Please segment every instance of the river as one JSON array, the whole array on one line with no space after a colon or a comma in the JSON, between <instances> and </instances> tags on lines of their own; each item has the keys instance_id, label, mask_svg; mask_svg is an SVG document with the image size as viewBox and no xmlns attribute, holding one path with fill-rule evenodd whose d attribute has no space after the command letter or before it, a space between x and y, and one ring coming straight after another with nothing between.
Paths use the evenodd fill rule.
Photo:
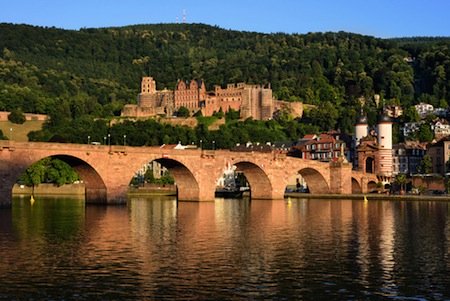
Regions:
<instances>
[{"instance_id":1,"label":"river","mask_svg":"<svg viewBox=\"0 0 450 301\"><path fill-rule=\"evenodd\" d=\"M11 209L0 209L0 300L263 300L450 300L450 211L448 203L433 201L388 201L289 199L272 201L254 200L217 200L209 203L182 202L178 203L171 197L132 198L127 206L107 207L85 205L83 201L63 198L38 198L32 206L27 198L15 199Z\"/></svg>"}]
</instances>

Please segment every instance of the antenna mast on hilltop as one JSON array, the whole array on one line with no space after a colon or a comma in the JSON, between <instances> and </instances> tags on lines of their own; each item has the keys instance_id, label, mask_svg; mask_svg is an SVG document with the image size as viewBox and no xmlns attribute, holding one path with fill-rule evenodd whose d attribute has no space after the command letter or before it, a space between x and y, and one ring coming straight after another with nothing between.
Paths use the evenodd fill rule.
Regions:
<instances>
[{"instance_id":1,"label":"antenna mast on hilltop","mask_svg":"<svg viewBox=\"0 0 450 301\"><path fill-rule=\"evenodd\" d=\"M183 24L186 23L186 10L184 9L183 8L182 21Z\"/></svg>"}]
</instances>

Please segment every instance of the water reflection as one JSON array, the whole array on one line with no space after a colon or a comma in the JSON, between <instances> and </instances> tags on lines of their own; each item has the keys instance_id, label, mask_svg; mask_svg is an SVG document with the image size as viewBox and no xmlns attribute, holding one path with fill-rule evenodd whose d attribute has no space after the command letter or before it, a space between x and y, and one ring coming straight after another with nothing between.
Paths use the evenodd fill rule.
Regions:
<instances>
[{"instance_id":1,"label":"water reflection","mask_svg":"<svg viewBox=\"0 0 450 301\"><path fill-rule=\"evenodd\" d=\"M52 199L38 200L32 207L26 199L15 200L12 210L0 210L0 299L64 299L73 300L106 299L314 299L322 297L334 299L353 299L420 298L442 300L450 298L450 268L448 240L450 236L448 204L439 202L409 202L289 199L276 201L225 200L221 199L209 203L177 202L174 198L157 197L149 199L131 199L127 207L91 207L78 200Z\"/></svg>"}]
</instances>

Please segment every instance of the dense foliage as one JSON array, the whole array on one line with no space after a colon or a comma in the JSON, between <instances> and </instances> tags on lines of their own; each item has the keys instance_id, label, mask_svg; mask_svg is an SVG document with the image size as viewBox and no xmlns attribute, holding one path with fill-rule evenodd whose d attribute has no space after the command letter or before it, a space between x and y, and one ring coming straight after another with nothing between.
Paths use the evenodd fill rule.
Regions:
<instances>
[{"instance_id":1,"label":"dense foliage","mask_svg":"<svg viewBox=\"0 0 450 301\"><path fill-rule=\"evenodd\" d=\"M13 109L8 116L8 120L12 122L13 123L19 124L23 124L26 120L21 108L16 108L18 109Z\"/></svg>"},{"instance_id":2,"label":"dense foliage","mask_svg":"<svg viewBox=\"0 0 450 301\"><path fill-rule=\"evenodd\" d=\"M42 183L52 183L56 184L60 186L64 184L69 184L79 179L78 175L68 164L63 161L56 158L50 158L50 157L41 160L35 163L26 169L25 173L22 174L19 180L19 183L22 183L28 186L33 186L38 185Z\"/></svg>"},{"instance_id":3,"label":"dense foliage","mask_svg":"<svg viewBox=\"0 0 450 301\"><path fill-rule=\"evenodd\" d=\"M398 103L406 108L420 101L426 101L438 107L446 107L450 97L450 40L443 38L417 38L389 40L348 33L270 34L232 31L200 24L165 24L132 26L117 28L85 29L73 31L24 25L0 24L0 110L12 110L21 108L24 112L47 113L51 118L44 131L31 135L32 140L48 140L57 135L65 137L68 141L85 142L88 135L100 143L110 131L114 143L121 144L126 133L128 143L153 145L160 142L195 141L217 141L217 147L228 147L233 143L248 140L270 141L274 139L294 139L305 132L334 129L350 132L360 105L359 99L364 98L370 122L375 123L377 110L373 95L380 94L382 103ZM134 101L138 92L141 75L149 74L157 80L158 89L173 89L178 79L204 79L209 90L215 85L244 81L248 83L270 83L277 98L290 101L299 101L318 106L308 111L300 122L283 117L266 123L249 120L242 123L230 122L217 132L210 133L201 126L194 130L162 127L150 134L149 130L123 129L127 123L111 126L95 118L108 118L119 114L123 105ZM154 130L159 127L150 123ZM136 127L144 126L137 122Z\"/></svg>"}]
</instances>

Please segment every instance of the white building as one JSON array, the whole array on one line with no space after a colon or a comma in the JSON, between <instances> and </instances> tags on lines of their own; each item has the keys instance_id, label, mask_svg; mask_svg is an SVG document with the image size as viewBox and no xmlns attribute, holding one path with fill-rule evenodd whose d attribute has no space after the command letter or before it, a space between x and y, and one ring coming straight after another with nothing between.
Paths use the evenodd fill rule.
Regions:
<instances>
[{"instance_id":1,"label":"white building","mask_svg":"<svg viewBox=\"0 0 450 301\"><path fill-rule=\"evenodd\" d=\"M404 137L409 137L417 131L418 131L420 126L423 122L423 121L419 122L412 122L404 123L403 129L403 133Z\"/></svg>"},{"instance_id":2,"label":"white building","mask_svg":"<svg viewBox=\"0 0 450 301\"><path fill-rule=\"evenodd\" d=\"M435 139L439 140L440 139L442 138L450 135L450 125L440 120L436 122L433 127Z\"/></svg>"},{"instance_id":3,"label":"white building","mask_svg":"<svg viewBox=\"0 0 450 301\"><path fill-rule=\"evenodd\" d=\"M423 119L429 114L434 112L434 108L433 105L424 103L420 103L414 106L419 115L421 119Z\"/></svg>"}]
</instances>

